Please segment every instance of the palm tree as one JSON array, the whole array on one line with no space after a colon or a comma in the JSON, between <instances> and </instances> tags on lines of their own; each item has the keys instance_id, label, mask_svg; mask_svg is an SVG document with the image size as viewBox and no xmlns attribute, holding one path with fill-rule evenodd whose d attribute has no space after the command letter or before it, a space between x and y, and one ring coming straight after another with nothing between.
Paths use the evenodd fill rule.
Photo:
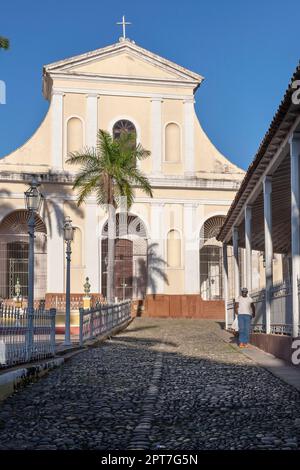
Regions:
<instances>
[{"instance_id":1,"label":"palm tree","mask_svg":"<svg viewBox=\"0 0 300 470\"><path fill-rule=\"evenodd\" d=\"M5 49L5 50L9 49L10 44L8 39L2 36L0 36L0 49Z\"/></svg>"},{"instance_id":2,"label":"palm tree","mask_svg":"<svg viewBox=\"0 0 300 470\"><path fill-rule=\"evenodd\" d=\"M100 129L97 134L97 141L96 148L86 148L81 152L74 152L69 155L67 163L78 165L82 165L75 178L73 188L78 190L77 203L79 207L87 198L91 193L95 193L96 197L97 203L108 211L108 255L107 278L107 299L111 304L114 300L114 274L115 252L115 211L120 203L121 197L127 197L127 207L130 208L134 200L134 186L138 187L149 196L153 197L151 185L147 178L136 165L136 161L148 158L151 152L143 148L141 144L136 145L135 135L128 133L122 133L118 139L114 139L108 132Z\"/></svg>"}]
</instances>

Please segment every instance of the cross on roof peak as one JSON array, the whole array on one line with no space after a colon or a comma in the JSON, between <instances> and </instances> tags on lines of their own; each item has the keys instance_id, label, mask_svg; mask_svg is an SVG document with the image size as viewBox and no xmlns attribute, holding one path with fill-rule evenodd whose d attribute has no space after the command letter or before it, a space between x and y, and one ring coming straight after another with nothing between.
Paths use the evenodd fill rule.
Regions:
<instances>
[{"instance_id":1,"label":"cross on roof peak","mask_svg":"<svg viewBox=\"0 0 300 470\"><path fill-rule=\"evenodd\" d=\"M126 25L130 25L133 23L129 22L126 22L125 17L125 15L122 16L122 21L120 22L115 23L118 25L122 25L123 31L123 39L126 39Z\"/></svg>"}]
</instances>

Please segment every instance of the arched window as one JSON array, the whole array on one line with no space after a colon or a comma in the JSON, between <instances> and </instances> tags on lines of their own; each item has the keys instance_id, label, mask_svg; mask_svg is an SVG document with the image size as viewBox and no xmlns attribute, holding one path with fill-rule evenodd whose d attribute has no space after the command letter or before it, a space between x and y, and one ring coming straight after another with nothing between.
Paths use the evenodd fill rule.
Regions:
<instances>
[{"instance_id":1,"label":"arched window","mask_svg":"<svg viewBox=\"0 0 300 470\"><path fill-rule=\"evenodd\" d=\"M181 158L181 145L180 130L179 126L175 123L169 123L165 129L165 161L173 163L180 162Z\"/></svg>"},{"instance_id":2,"label":"arched window","mask_svg":"<svg viewBox=\"0 0 300 470\"><path fill-rule=\"evenodd\" d=\"M167 262L168 266L172 268L176 268L181 267L181 242L180 233L176 230L170 230L167 237Z\"/></svg>"},{"instance_id":3,"label":"arched window","mask_svg":"<svg viewBox=\"0 0 300 470\"><path fill-rule=\"evenodd\" d=\"M78 151L82 150L83 146L83 129L82 122L79 118L75 117L73 117L68 120L67 127L67 151L68 155L69 153Z\"/></svg>"},{"instance_id":4,"label":"arched window","mask_svg":"<svg viewBox=\"0 0 300 470\"><path fill-rule=\"evenodd\" d=\"M123 134L131 134L133 135L135 139L135 144L136 142L136 129L134 125L131 121L123 119L116 122L113 127L113 137L114 139L118 139Z\"/></svg>"}]
</instances>

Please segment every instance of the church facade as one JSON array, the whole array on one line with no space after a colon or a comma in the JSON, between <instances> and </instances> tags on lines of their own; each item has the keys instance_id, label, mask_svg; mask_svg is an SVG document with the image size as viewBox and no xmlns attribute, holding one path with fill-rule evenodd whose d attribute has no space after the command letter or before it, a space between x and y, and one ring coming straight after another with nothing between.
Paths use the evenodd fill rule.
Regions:
<instances>
[{"instance_id":1,"label":"church facade","mask_svg":"<svg viewBox=\"0 0 300 470\"><path fill-rule=\"evenodd\" d=\"M5 299L13 296L15 283L18 277L25 297L27 290L28 243L27 236L27 214L24 208L24 195L33 174L37 177L44 200L41 212L36 218L35 296L42 299L46 293L63 293L65 289L65 257L62 230L64 218L70 216L76 229L72 246L71 293L82 293L85 277L89 277L92 292L105 294L107 261L107 214L104 208L98 206L95 197L91 197L78 209L72 185L76 169L65 162L69 152L95 146L97 130L104 129L116 136L121 132L134 132L138 142L151 152L151 156L140 163L142 170L150 180L154 194L153 198L146 197L139 189L135 188L135 200L126 217L133 234L122 238L117 232L115 285L117 298L141 298L148 294L170 296L195 294L207 301L223 299L221 247L215 238L245 173L226 159L211 142L201 127L194 109L195 93L202 82L203 77L140 47L130 40L121 38L119 42L110 46L47 65L43 68L43 95L49 102L49 110L37 131L24 145L0 160L0 296ZM121 214L117 214L117 224L121 218Z\"/></svg>"}]
</instances>

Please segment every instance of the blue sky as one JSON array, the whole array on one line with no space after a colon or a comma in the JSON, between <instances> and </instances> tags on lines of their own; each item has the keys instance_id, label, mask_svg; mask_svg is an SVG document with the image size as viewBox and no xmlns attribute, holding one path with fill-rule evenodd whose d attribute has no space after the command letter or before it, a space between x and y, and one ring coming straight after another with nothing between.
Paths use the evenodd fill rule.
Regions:
<instances>
[{"instance_id":1,"label":"blue sky","mask_svg":"<svg viewBox=\"0 0 300 470\"><path fill-rule=\"evenodd\" d=\"M196 95L196 110L202 126L210 138L223 154L243 168L247 168L279 104L300 56L299 23L300 5L299 0L184 0L135 0L131 1L73 0L12 0L1 3L0 16L0 34L11 38L11 48L9 52L0 51L0 79L7 83L7 105L0 105L0 156L3 156L19 146L32 135L47 111L48 104L42 96L41 87L42 65L117 42L122 29L115 24L124 13L128 21L134 23L128 29L128 36L143 47L203 75L205 80Z\"/></svg>"}]
</instances>

